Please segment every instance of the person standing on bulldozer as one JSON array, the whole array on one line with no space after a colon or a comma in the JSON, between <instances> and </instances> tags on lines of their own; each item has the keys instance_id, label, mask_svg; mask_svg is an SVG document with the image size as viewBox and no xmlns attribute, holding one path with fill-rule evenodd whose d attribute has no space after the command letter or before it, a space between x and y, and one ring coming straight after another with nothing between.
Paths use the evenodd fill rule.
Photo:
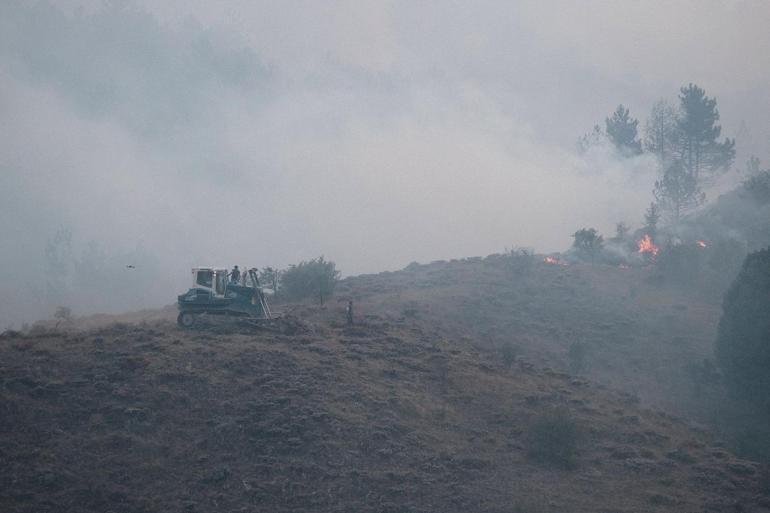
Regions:
<instances>
[{"instance_id":1,"label":"person standing on bulldozer","mask_svg":"<svg viewBox=\"0 0 770 513\"><path fill-rule=\"evenodd\" d=\"M238 284L240 280L240 272L237 265L236 264L230 274L230 280L231 284Z\"/></svg>"},{"instance_id":2,"label":"person standing on bulldozer","mask_svg":"<svg viewBox=\"0 0 770 513\"><path fill-rule=\"evenodd\" d=\"M247 286L247 281L248 275L247 271L245 271L241 273L240 280L240 284L243 286Z\"/></svg>"}]
</instances>

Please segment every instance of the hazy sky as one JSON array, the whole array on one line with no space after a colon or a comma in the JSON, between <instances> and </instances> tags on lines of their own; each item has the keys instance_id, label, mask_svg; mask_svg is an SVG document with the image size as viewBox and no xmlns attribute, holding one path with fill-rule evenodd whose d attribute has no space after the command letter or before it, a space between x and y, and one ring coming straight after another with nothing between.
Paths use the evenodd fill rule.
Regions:
<instances>
[{"instance_id":1,"label":"hazy sky","mask_svg":"<svg viewBox=\"0 0 770 513\"><path fill-rule=\"evenodd\" d=\"M398 269L411 262L489 254L516 245L544 251L563 250L578 227L594 226L606 234L618 220L637 226L650 199L654 168L646 157L620 162L599 148L585 156L574 153L574 141L623 102L643 122L653 102L662 97L675 100L679 87L693 81L718 99L725 135L738 137L739 166L750 153L770 162L770 2L574 2L446 1L346 2L164 1L109 2L68 0L57 2L0 2L0 259L12 276L0 281L0 325L50 314L51 300L45 300L45 245L61 226L71 231L74 259L101 262L95 277L81 264L68 279L82 284L67 298L77 313L169 304L186 287L191 265L284 265L324 254L346 274Z\"/></svg>"}]
</instances>

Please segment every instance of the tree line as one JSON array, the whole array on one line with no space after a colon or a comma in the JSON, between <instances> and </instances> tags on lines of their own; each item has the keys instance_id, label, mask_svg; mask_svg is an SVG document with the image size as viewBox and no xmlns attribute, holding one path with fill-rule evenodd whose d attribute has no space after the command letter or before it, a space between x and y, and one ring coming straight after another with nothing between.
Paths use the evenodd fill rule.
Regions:
<instances>
[{"instance_id":1,"label":"tree line","mask_svg":"<svg viewBox=\"0 0 770 513\"><path fill-rule=\"evenodd\" d=\"M621 104L605 121L603 128L596 124L592 131L578 139L578 149L584 152L596 145L607 142L622 159L648 153L655 157L658 165L659 177L654 186L653 193L655 208L663 212L673 225L677 225L682 216L705 202L704 188L711 184L721 175L729 171L735 159L735 138L721 138L720 116L716 99L708 96L703 88L691 83L680 89L676 106L663 99L653 105L643 130L643 138L639 132L639 121L631 116L628 108Z\"/></svg>"}]
</instances>

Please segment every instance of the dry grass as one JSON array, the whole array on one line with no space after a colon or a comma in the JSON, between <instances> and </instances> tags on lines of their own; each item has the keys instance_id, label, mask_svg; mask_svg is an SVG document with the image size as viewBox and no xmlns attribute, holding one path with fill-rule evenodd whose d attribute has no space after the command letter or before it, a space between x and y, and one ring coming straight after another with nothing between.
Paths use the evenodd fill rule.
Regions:
<instances>
[{"instance_id":1,"label":"dry grass","mask_svg":"<svg viewBox=\"0 0 770 513\"><path fill-rule=\"evenodd\" d=\"M760 473L756 466L738 459L714 443L710 436L667 414L641 408L632 398L553 368L567 350L565 334L611 333L620 327L602 328L603 319L584 319L595 308L564 291L585 281L595 293L610 285L577 269L537 268L530 285L500 285L500 270L481 262L461 262L344 281L340 293L354 297L359 325L345 327L343 303L326 307L298 306L294 314L305 320L307 330L291 337L215 325L199 332L181 331L173 322L173 310L152 314L142 323L109 324L120 319L106 318L66 333L19 336L0 339L0 511L416 511L550 511L726 511L737 506L759 511ZM566 407L583 433L571 472L530 460L530 426L543 412ZM505 333L521 347L523 355L506 368L492 349ZM609 312L616 321L633 318L633 310ZM632 305L643 305L644 287ZM482 322L467 323L472 313Z\"/></svg>"}]
</instances>

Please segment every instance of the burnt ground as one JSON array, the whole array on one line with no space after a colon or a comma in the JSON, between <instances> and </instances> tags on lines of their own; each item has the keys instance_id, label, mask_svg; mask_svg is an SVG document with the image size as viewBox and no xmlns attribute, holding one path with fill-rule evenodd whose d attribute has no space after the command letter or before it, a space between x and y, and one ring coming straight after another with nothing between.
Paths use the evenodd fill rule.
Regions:
<instances>
[{"instance_id":1,"label":"burnt ground","mask_svg":"<svg viewBox=\"0 0 770 513\"><path fill-rule=\"evenodd\" d=\"M126 324L103 319L58 331L40 329L31 334L9 334L0 339L0 510L12 512L268 511L493 512L769 511L767 469L735 457L712 433L589 376L575 376L558 369L559 355L551 346L526 345L510 369L488 345L498 334L478 334L456 321L469 313L455 305L474 298L480 288L469 288L455 272L453 282L430 276L428 267L415 279L395 273L346 281L339 294L357 298L358 325L343 326L343 303L298 307L293 314L304 321L304 329L291 336L212 324L199 331L180 330L173 322L173 309L154 313L151 321ZM530 457L532 420L555 407L571 412L581 434L574 469L541 462ZM558 278L553 272L579 273L563 282L589 279L594 271L544 269L526 288ZM540 325L556 314L543 312L528 332L515 332L521 343L540 340ZM473 280L495 278L480 269ZM501 332L503 320L487 322ZM546 367L549 350L555 364ZM436 278L432 286L421 281Z\"/></svg>"}]
</instances>

